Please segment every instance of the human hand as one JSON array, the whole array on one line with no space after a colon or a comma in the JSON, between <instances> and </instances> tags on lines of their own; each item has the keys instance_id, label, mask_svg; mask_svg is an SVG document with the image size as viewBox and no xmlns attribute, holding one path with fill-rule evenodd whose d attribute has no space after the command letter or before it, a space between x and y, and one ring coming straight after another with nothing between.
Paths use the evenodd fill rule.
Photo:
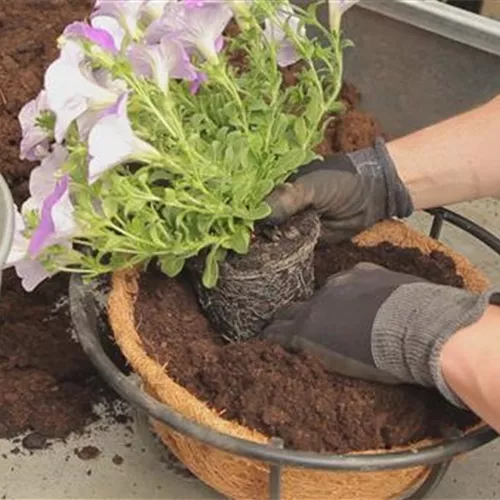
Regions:
<instances>
[{"instance_id":1,"label":"human hand","mask_svg":"<svg viewBox=\"0 0 500 500\"><path fill-rule=\"evenodd\" d=\"M348 271L332 276L323 287L309 301L293 304L278 313L271 324L263 332L263 338L295 350L303 350L319 357L328 369L352 377L388 383L408 383L437 388L448 400L458 406L463 405L448 387L441 374L440 355L442 347L455 332L476 322L486 310L492 293L477 295L464 290L430 283L420 278L401 273L397 273L371 263L362 263Z\"/></svg>"},{"instance_id":2,"label":"human hand","mask_svg":"<svg viewBox=\"0 0 500 500\"><path fill-rule=\"evenodd\" d=\"M338 242L352 237L382 220L393 217L403 218L412 214L413 207L410 195L400 179L382 139L378 139L374 147L349 154L340 154L321 160L317 160L299 169L298 173L288 182L277 187L266 200L273 211L266 221L271 224L279 225L295 214L309 207L315 209L323 219L324 237L333 242Z\"/></svg>"}]
</instances>

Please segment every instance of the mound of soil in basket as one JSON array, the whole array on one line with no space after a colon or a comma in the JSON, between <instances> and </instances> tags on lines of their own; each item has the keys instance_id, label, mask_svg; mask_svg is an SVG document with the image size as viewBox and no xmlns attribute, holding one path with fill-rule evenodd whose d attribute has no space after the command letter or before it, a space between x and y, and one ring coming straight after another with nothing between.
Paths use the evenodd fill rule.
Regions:
<instances>
[{"instance_id":1,"label":"mound of soil in basket","mask_svg":"<svg viewBox=\"0 0 500 500\"><path fill-rule=\"evenodd\" d=\"M199 309L194 293L186 278L170 280L155 272L142 274L135 315L148 354L167 366L169 375L193 394L228 418L268 435L281 437L288 448L339 453L377 449L388 449L401 445L407 445L425 438L443 438L455 429L465 430L479 421L473 414L457 409L448 403L435 391L413 386L390 386L353 379L330 373L314 357L301 353L291 353L279 346L260 340L225 345ZM435 283L462 287L462 278L457 275L454 261L439 251L426 256L417 249L402 249L387 243L371 248L360 248L349 241L333 247L318 246L315 257L315 265L318 287L333 273L347 269L362 261L372 261L393 270L421 276Z\"/></svg>"},{"instance_id":2,"label":"mound of soil in basket","mask_svg":"<svg viewBox=\"0 0 500 500\"><path fill-rule=\"evenodd\" d=\"M4 274L0 298L0 438L11 438L26 432L31 432L22 442L23 447L30 449L44 448L50 438L66 438L70 433L83 431L88 424L99 418L93 410L95 403L104 403L104 426L113 421L123 421L121 410L114 406L115 396L100 379L78 343L73 339L67 301L68 276L58 276L43 284L34 293L26 294L13 270ZM0 173L6 178L18 206L27 198L29 173L38 164L19 160L20 127L17 117L22 106L37 95L42 87L44 70L58 55L57 38L69 22L86 18L92 7L94 0L21 0L1 3L0 16L0 135L2 142L0 153Z\"/></svg>"}]
</instances>

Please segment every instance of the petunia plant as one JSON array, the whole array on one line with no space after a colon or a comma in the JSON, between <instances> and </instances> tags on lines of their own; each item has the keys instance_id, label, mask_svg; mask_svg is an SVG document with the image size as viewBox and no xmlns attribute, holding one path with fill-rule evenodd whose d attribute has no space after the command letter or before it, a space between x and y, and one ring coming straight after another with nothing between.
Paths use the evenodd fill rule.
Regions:
<instances>
[{"instance_id":1,"label":"petunia plant","mask_svg":"<svg viewBox=\"0 0 500 500\"><path fill-rule=\"evenodd\" d=\"M340 110L339 96L343 74L343 50L349 44L340 30L340 16L353 0L330 0L330 28L322 26L315 13L321 1L304 9L291 5L288 0L98 0L88 20L68 25L59 39L60 56L46 70L43 89L34 100L26 104L19 115L22 131L21 158L41 162L32 172L29 185L31 195L17 215L15 243L6 266L15 266L26 290L33 290L43 279L59 272L79 273L87 277L157 260L164 274L176 276L190 257L205 254L204 286L212 288L218 281L218 264L230 250L244 255L248 251L255 223L269 214L265 199L274 187L315 157L314 148L321 141L328 117ZM298 62L302 66L294 86L285 86L282 69ZM307 29L314 29L315 37L308 36Z\"/></svg>"}]
</instances>

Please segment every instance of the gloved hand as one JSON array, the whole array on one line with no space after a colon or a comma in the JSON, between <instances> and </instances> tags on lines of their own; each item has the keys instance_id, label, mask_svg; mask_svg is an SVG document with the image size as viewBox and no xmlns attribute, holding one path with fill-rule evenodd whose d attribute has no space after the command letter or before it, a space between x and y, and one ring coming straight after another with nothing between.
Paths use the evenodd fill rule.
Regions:
<instances>
[{"instance_id":1,"label":"gloved hand","mask_svg":"<svg viewBox=\"0 0 500 500\"><path fill-rule=\"evenodd\" d=\"M329 370L353 377L387 383L408 383L437 388L448 400L457 406L464 406L459 399L448 387L442 376L439 361L442 347L453 334L479 320L490 303L500 304L500 293L474 294L464 290L430 283L417 277L391 271L371 263L361 263L351 270L332 276L323 287L308 301L291 305L278 313L271 324L262 333L263 338L295 350L303 350L319 356Z\"/></svg>"},{"instance_id":2,"label":"gloved hand","mask_svg":"<svg viewBox=\"0 0 500 500\"><path fill-rule=\"evenodd\" d=\"M277 187L266 200L273 212L267 219L268 224L279 225L293 215L308 207L315 209L323 219L324 236L333 242L348 239L378 222L392 217L405 218L413 213L413 205L408 191L400 179L382 139L378 139L374 147L347 154L340 154L321 160L316 160L300 169L298 173L286 183Z\"/></svg>"}]
</instances>

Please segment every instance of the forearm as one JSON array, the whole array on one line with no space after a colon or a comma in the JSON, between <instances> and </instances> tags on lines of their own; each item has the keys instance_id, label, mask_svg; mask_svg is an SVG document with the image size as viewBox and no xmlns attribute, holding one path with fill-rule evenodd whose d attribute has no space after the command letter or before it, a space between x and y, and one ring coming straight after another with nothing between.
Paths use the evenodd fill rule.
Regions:
<instances>
[{"instance_id":1,"label":"forearm","mask_svg":"<svg viewBox=\"0 0 500 500\"><path fill-rule=\"evenodd\" d=\"M491 305L487 310L483 317L475 324L461 330L448 340L441 352L441 365L444 378L449 386L467 406L486 422L500 432L500 400L498 396L500 389L500 307Z\"/></svg>"},{"instance_id":2,"label":"forearm","mask_svg":"<svg viewBox=\"0 0 500 500\"><path fill-rule=\"evenodd\" d=\"M388 143L387 148L395 164L399 175L409 191L416 209L424 209L492 196L500 195L500 95L498 97L477 108Z\"/></svg>"}]
</instances>

